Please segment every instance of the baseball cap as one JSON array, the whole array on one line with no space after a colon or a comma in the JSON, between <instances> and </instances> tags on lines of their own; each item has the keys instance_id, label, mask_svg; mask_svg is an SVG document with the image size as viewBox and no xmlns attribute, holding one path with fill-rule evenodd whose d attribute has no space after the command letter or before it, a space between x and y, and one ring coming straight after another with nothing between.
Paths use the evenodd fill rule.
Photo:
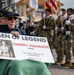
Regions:
<instances>
[{"instance_id":1,"label":"baseball cap","mask_svg":"<svg viewBox=\"0 0 74 75\"><path fill-rule=\"evenodd\" d=\"M15 16L19 16L19 14L15 13L11 7L4 7L6 8L2 8L0 11L0 17L10 17Z\"/></svg>"}]
</instances>

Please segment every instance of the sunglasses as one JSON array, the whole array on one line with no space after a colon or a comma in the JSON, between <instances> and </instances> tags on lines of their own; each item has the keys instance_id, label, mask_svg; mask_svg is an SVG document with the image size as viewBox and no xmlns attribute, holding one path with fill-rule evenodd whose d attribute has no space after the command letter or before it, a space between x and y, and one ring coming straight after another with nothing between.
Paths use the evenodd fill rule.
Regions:
<instances>
[{"instance_id":1,"label":"sunglasses","mask_svg":"<svg viewBox=\"0 0 74 75\"><path fill-rule=\"evenodd\" d=\"M14 19L15 20L19 18L16 17L8 17L8 19L9 21Z\"/></svg>"}]
</instances>

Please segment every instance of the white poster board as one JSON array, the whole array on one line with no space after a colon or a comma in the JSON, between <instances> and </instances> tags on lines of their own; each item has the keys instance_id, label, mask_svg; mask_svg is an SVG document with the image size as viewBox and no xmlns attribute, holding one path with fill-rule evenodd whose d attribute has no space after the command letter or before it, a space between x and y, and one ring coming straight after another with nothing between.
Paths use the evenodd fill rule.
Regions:
<instances>
[{"instance_id":1,"label":"white poster board","mask_svg":"<svg viewBox=\"0 0 74 75\"><path fill-rule=\"evenodd\" d=\"M21 35L18 37L16 37L13 35L12 34L0 33L0 59L4 59L17 60L29 59L36 60L48 63L54 63L54 60L49 46L47 40L47 38L43 37L28 36L25 36Z\"/></svg>"}]
</instances>

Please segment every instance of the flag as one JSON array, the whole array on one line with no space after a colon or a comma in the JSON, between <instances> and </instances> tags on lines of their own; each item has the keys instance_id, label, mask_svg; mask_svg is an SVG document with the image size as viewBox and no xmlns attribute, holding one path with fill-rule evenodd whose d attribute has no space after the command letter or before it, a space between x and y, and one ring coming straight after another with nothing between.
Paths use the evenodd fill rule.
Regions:
<instances>
[{"instance_id":1,"label":"flag","mask_svg":"<svg viewBox=\"0 0 74 75\"><path fill-rule=\"evenodd\" d=\"M37 10L38 8L38 0L29 0L29 6L30 10Z\"/></svg>"},{"instance_id":2,"label":"flag","mask_svg":"<svg viewBox=\"0 0 74 75\"><path fill-rule=\"evenodd\" d=\"M38 0L29 0L29 11L28 12L30 13L31 21L32 22L35 20L36 12L38 8Z\"/></svg>"},{"instance_id":3,"label":"flag","mask_svg":"<svg viewBox=\"0 0 74 75\"><path fill-rule=\"evenodd\" d=\"M57 2L57 0L46 0L45 5L46 3L46 7L52 10L52 14L53 12L54 14L57 13L58 9Z\"/></svg>"},{"instance_id":4,"label":"flag","mask_svg":"<svg viewBox=\"0 0 74 75\"><path fill-rule=\"evenodd\" d=\"M47 8L51 9L51 4L49 0L45 0L45 4Z\"/></svg>"}]
</instances>

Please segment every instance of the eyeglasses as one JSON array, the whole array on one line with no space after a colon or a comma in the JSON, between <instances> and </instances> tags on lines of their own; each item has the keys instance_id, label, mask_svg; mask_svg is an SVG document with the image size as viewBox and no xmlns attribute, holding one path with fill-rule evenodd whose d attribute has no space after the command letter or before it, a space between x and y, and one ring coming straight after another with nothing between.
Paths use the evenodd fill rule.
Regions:
<instances>
[{"instance_id":1,"label":"eyeglasses","mask_svg":"<svg viewBox=\"0 0 74 75\"><path fill-rule=\"evenodd\" d=\"M15 20L19 18L16 17L8 17L8 19L9 21L13 19Z\"/></svg>"}]
</instances>

